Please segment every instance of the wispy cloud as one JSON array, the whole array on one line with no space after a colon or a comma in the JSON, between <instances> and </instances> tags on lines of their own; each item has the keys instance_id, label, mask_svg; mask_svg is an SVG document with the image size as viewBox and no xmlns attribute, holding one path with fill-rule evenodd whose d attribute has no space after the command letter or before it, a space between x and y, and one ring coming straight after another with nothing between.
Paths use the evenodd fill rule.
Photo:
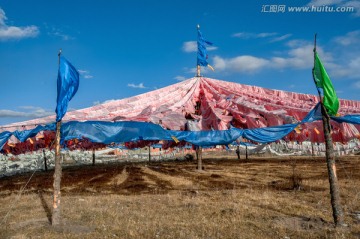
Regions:
<instances>
[{"instance_id":1,"label":"wispy cloud","mask_svg":"<svg viewBox=\"0 0 360 239\"><path fill-rule=\"evenodd\" d=\"M360 89L360 81L358 81L354 83L353 86L358 89Z\"/></svg>"},{"instance_id":2,"label":"wispy cloud","mask_svg":"<svg viewBox=\"0 0 360 239\"><path fill-rule=\"evenodd\" d=\"M116 101L115 99L109 99L111 100L107 100L102 102L98 100L99 101L94 101L93 103L94 107L95 105L104 104L111 102Z\"/></svg>"},{"instance_id":3,"label":"wispy cloud","mask_svg":"<svg viewBox=\"0 0 360 239\"><path fill-rule=\"evenodd\" d=\"M334 41L344 46L348 46L354 44L359 44L360 40L360 30L356 30L356 31L349 32L344 36L340 36L335 38Z\"/></svg>"},{"instance_id":4,"label":"wispy cloud","mask_svg":"<svg viewBox=\"0 0 360 239\"><path fill-rule=\"evenodd\" d=\"M336 63L330 62L329 67L331 75L336 77L339 78L360 79L360 70L359 72L360 66L360 56L351 59L349 59L345 62L341 63Z\"/></svg>"},{"instance_id":5,"label":"wispy cloud","mask_svg":"<svg viewBox=\"0 0 360 239\"><path fill-rule=\"evenodd\" d=\"M296 87L294 84L292 84L287 87L291 89L292 89Z\"/></svg>"},{"instance_id":6,"label":"wispy cloud","mask_svg":"<svg viewBox=\"0 0 360 239\"><path fill-rule=\"evenodd\" d=\"M78 71L82 77L86 79L90 79L93 78L93 77L88 70L78 70Z\"/></svg>"},{"instance_id":7,"label":"wispy cloud","mask_svg":"<svg viewBox=\"0 0 360 239\"><path fill-rule=\"evenodd\" d=\"M18 111L13 110L9 110L5 109L4 110L0 110L0 118L13 117L17 117L36 118L44 117L55 114L54 113L54 111L46 110L40 107L30 106L20 106Z\"/></svg>"},{"instance_id":8,"label":"wispy cloud","mask_svg":"<svg viewBox=\"0 0 360 239\"><path fill-rule=\"evenodd\" d=\"M127 84L128 87L135 88L139 88L143 89L146 88L143 83L138 84L138 85L131 83Z\"/></svg>"},{"instance_id":9,"label":"wispy cloud","mask_svg":"<svg viewBox=\"0 0 360 239\"><path fill-rule=\"evenodd\" d=\"M182 48L183 51L186 52L190 53L191 52L197 52L197 42L195 41L186 41L188 42L184 42ZM213 46L209 46L206 48L208 51L212 51L217 49L217 47Z\"/></svg>"},{"instance_id":10,"label":"wispy cloud","mask_svg":"<svg viewBox=\"0 0 360 239\"><path fill-rule=\"evenodd\" d=\"M0 7L0 40L4 41L9 40L18 40L26 38L32 38L38 36L39 32L39 30L37 26L24 26L26 27L11 26L7 25L6 22L7 18L4 11Z\"/></svg>"},{"instance_id":11,"label":"wispy cloud","mask_svg":"<svg viewBox=\"0 0 360 239\"><path fill-rule=\"evenodd\" d=\"M277 37L274 38L269 41L271 42L276 42L285 40L291 37L293 35L291 34L287 34Z\"/></svg>"},{"instance_id":12,"label":"wispy cloud","mask_svg":"<svg viewBox=\"0 0 360 239\"><path fill-rule=\"evenodd\" d=\"M70 40L75 39L75 38L69 35L63 33L59 31L55 31L57 32L53 32L52 35L62 38L62 40L66 41Z\"/></svg>"},{"instance_id":13,"label":"wispy cloud","mask_svg":"<svg viewBox=\"0 0 360 239\"><path fill-rule=\"evenodd\" d=\"M48 25L50 24L44 23L44 27L46 30L48 35L53 36L59 38L60 38L64 41L74 40L76 38L66 33L64 33L64 30L59 28L59 27ZM60 27L68 29L70 27L64 26Z\"/></svg>"},{"instance_id":14,"label":"wispy cloud","mask_svg":"<svg viewBox=\"0 0 360 239\"><path fill-rule=\"evenodd\" d=\"M278 34L274 32L270 33L265 32L263 33L257 33L241 32L237 32L239 33L235 33L231 36L238 38L244 39L261 38L265 38L277 35Z\"/></svg>"},{"instance_id":15,"label":"wispy cloud","mask_svg":"<svg viewBox=\"0 0 360 239\"><path fill-rule=\"evenodd\" d=\"M280 35L279 33L275 32L268 32L258 33L244 32L240 32L232 35L232 37L243 39L256 39L265 38L269 39L270 42L278 42L287 39L293 35L291 34Z\"/></svg>"},{"instance_id":16,"label":"wispy cloud","mask_svg":"<svg viewBox=\"0 0 360 239\"><path fill-rule=\"evenodd\" d=\"M183 76L177 76L173 78L176 79L178 81L183 81L187 79Z\"/></svg>"}]
</instances>

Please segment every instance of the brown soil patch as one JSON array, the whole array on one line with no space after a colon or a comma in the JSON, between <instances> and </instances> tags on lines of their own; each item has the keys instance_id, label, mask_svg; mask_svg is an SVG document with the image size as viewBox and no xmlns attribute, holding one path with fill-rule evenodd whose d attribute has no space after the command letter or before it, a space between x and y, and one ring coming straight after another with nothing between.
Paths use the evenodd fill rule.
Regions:
<instances>
[{"instance_id":1,"label":"brown soil patch","mask_svg":"<svg viewBox=\"0 0 360 239\"><path fill-rule=\"evenodd\" d=\"M357 238L360 233L360 157L343 157L337 160L337 166L343 207L345 215L345 222L350 226L345 230L336 230L333 224L326 165L324 158L291 157L293 158L253 158L247 160L204 158L205 171L196 171L196 162L177 161L142 163L116 163L103 165L76 167L64 167L62 179L62 199L64 223L60 230L55 230L49 224L51 216L53 171L35 173L19 200L17 196L20 189L29 180L31 173L0 178L0 215L6 215L12 209L6 221L0 225L0 238L145 238L327 238Z\"/></svg>"}]
</instances>

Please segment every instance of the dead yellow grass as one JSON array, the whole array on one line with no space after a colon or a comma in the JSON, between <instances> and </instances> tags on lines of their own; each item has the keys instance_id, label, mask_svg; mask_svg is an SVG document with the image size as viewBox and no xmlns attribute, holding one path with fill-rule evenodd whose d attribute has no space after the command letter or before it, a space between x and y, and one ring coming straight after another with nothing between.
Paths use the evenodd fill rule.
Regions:
<instances>
[{"instance_id":1,"label":"dead yellow grass","mask_svg":"<svg viewBox=\"0 0 360 239\"><path fill-rule=\"evenodd\" d=\"M18 201L5 222L0 224L0 238L287 238L360 238L360 220L356 216L360 209L360 159L355 157L338 160L338 171L342 202L348 227L338 230L333 227L326 165L323 159L314 159L298 158L295 167L292 159L268 159L262 158L252 159L248 162L235 160L218 160L204 159L205 171L200 173L196 171L196 163L186 162L170 162L145 164L111 165L102 165L72 169L64 169L63 180L64 187L72 188L63 194L62 205L63 227L55 229L49 225L51 199L51 184L40 184L46 177L52 177L52 172L35 174L28 188ZM2 220L16 200L18 187L16 183L25 183L29 175L0 179L0 215ZM300 188L293 190L291 179L295 171L302 179Z\"/></svg>"}]
</instances>

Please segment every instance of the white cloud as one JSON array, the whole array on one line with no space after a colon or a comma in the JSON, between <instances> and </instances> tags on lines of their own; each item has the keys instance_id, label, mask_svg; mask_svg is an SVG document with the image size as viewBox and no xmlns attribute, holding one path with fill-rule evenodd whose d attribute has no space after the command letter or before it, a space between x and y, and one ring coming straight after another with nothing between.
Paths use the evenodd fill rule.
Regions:
<instances>
[{"instance_id":1,"label":"white cloud","mask_svg":"<svg viewBox=\"0 0 360 239\"><path fill-rule=\"evenodd\" d=\"M57 36L61 38L62 38L62 40L66 41L71 40L76 38L70 36L70 35L65 34L59 31L55 31L55 32L50 33L55 36Z\"/></svg>"},{"instance_id":2,"label":"white cloud","mask_svg":"<svg viewBox=\"0 0 360 239\"><path fill-rule=\"evenodd\" d=\"M287 34L277 37L273 38L270 42L275 42L282 41L292 36L292 34Z\"/></svg>"},{"instance_id":3,"label":"white cloud","mask_svg":"<svg viewBox=\"0 0 360 239\"><path fill-rule=\"evenodd\" d=\"M212 62L208 62L215 68L216 72L228 73L235 72L247 74L252 74L266 70L280 70L307 69L311 71L314 62L313 55L313 42L299 39L294 39L284 43L285 49L281 51L274 52L266 57L251 55L239 55L226 58L219 55L213 57ZM343 78L350 79L360 79L360 49L358 43L360 40L360 30L350 32L342 36L331 39L330 38L328 43L322 45L329 45L330 50L324 51L320 45L317 46L317 51L325 67L331 78L339 79ZM196 68L187 69L190 73L196 73ZM279 37L285 39L291 36L291 34L287 34ZM338 43L340 47L334 47L334 42ZM202 68L202 73L206 72L208 68ZM347 46L345 50L343 44Z\"/></svg>"},{"instance_id":4,"label":"white cloud","mask_svg":"<svg viewBox=\"0 0 360 239\"><path fill-rule=\"evenodd\" d=\"M7 18L4 11L0 8L0 40L22 39L25 38L35 37L39 34L39 30L37 26L28 26L22 27L12 26L8 26L5 21L7 20Z\"/></svg>"},{"instance_id":5,"label":"white cloud","mask_svg":"<svg viewBox=\"0 0 360 239\"><path fill-rule=\"evenodd\" d=\"M297 47L309 44L309 42L304 40L298 39L293 39L295 40L291 40L286 43L286 47L287 46L291 48Z\"/></svg>"},{"instance_id":6,"label":"white cloud","mask_svg":"<svg viewBox=\"0 0 360 239\"><path fill-rule=\"evenodd\" d=\"M355 87L355 88L360 89L360 81L357 81L357 82L352 85Z\"/></svg>"},{"instance_id":7,"label":"white cloud","mask_svg":"<svg viewBox=\"0 0 360 239\"><path fill-rule=\"evenodd\" d=\"M217 56L213 59L214 68L220 71L227 70L237 72L248 73L252 73L260 71L267 68L278 69L283 69L288 67L298 69L311 68L313 64L313 47L310 43L303 45L299 45L296 47L292 48L286 52L284 57L276 57L264 58L253 56L247 55L237 56L233 58L228 58L228 59ZM320 48L319 51L322 52Z\"/></svg>"},{"instance_id":8,"label":"white cloud","mask_svg":"<svg viewBox=\"0 0 360 239\"><path fill-rule=\"evenodd\" d=\"M227 60L223 58L222 58L219 56L215 56L213 59L213 68L214 66L217 70L221 71L226 69L227 67Z\"/></svg>"},{"instance_id":9,"label":"white cloud","mask_svg":"<svg viewBox=\"0 0 360 239\"><path fill-rule=\"evenodd\" d=\"M185 52L196 52L197 50L197 42L195 41L187 41L189 42L184 42L183 45L182 50Z\"/></svg>"},{"instance_id":10,"label":"white cloud","mask_svg":"<svg viewBox=\"0 0 360 239\"><path fill-rule=\"evenodd\" d=\"M288 57L286 59L286 63L287 61L286 67L288 67L288 66L300 69L308 68L312 67L313 63L313 45L311 44L306 44L306 45L291 49L288 53ZM280 66L275 64L275 68ZM320 48L318 50L320 53Z\"/></svg>"},{"instance_id":11,"label":"white cloud","mask_svg":"<svg viewBox=\"0 0 360 239\"><path fill-rule=\"evenodd\" d=\"M44 117L55 114L54 113L54 111L52 111L46 110L40 107L28 106L22 106L18 108L23 110L22 111L6 110L0 110L0 118L13 117L18 117L37 118Z\"/></svg>"},{"instance_id":12,"label":"white cloud","mask_svg":"<svg viewBox=\"0 0 360 239\"><path fill-rule=\"evenodd\" d=\"M332 63L328 65L330 70L330 75L339 78L344 78L344 77L352 79L360 79L360 70L359 72L360 66L360 56L357 57L352 59L350 59L346 62L344 64L340 64Z\"/></svg>"},{"instance_id":13,"label":"white cloud","mask_svg":"<svg viewBox=\"0 0 360 239\"><path fill-rule=\"evenodd\" d=\"M344 46L348 46L354 44L358 44L360 40L360 30L356 30L358 31L353 31L348 33L344 36L337 37L333 40L336 40L334 41Z\"/></svg>"},{"instance_id":14,"label":"white cloud","mask_svg":"<svg viewBox=\"0 0 360 239\"><path fill-rule=\"evenodd\" d=\"M245 55L243 56L239 56L232 58L227 59L219 57L219 56L214 57L214 68L219 71L225 70L229 70L237 72L250 73L255 72L265 67L269 64L269 61L265 59L252 56Z\"/></svg>"},{"instance_id":15,"label":"white cloud","mask_svg":"<svg viewBox=\"0 0 360 239\"><path fill-rule=\"evenodd\" d=\"M99 101L94 101L93 103L94 107L96 105L109 103L117 100L113 99L109 99L111 100L108 100L101 102L98 100Z\"/></svg>"},{"instance_id":16,"label":"white cloud","mask_svg":"<svg viewBox=\"0 0 360 239\"><path fill-rule=\"evenodd\" d=\"M240 33L236 33L232 35L234 37L243 39L260 38L264 38L274 36L278 34L274 32L270 33L265 33L267 32L261 33L256 33L242 32L238 32Z\"/></svg>"},{"instance_id":17,"label":"white cloud","mask_svg":"<svg viewBox=\"0 0 360 239\"><path fill-rule=\"evenodd\" d=\"M184 81L187 79L183 76L177 76L173 78L176 79L178 81Z\"/></svg>"},{"instance_id":18,"label":"white cloud","mask_svg":"<svg viewBox=\"0 0 360 239\"><path fill-rule=\"evenodd\" d=\"M241 32L231 35L234 37L242 39L254 39L265 38L269 38L270 40L270 42L276 42L285 40L292 36L292 34L279 35L279 33L274 32L266 33L268 32L260 33Z\"/></svg>"},{"instance_id":19,"label":"white cloud","mask_svg":"<svg viewBox=\"0 0 360 239\"><path fill-rule=\"evenodd\" d=\"M146 88L143 83L138 84L138 85L131 83L127 84L128 87L135 88L139 88L143 89Z\"/></svg>"},{"instance_id":20,"label":"white cloud","mask_svg":"<svg viewBox=\"0 0 360 239\"><path fill-rule=\"evenodd\" d=\"M4 11L0 8L0 26L1 26L5 25L5 21L7 18Z\"/></svg>"},{"instance_id":21,"label":"white cloud","mask_svg":"<svg viewBox=\"0 0 360 239\"><path fill-rule=\"evenodd\" d=\"M94 101L93 103L94 107L96 105L98 105L102 103L99 101Z\"/></svg>"},{"instance_id":22,"label":"white cloud","mask_svg":"<svg viewBox=\"0 0 360 239\"><path fill-rule=\"evenodd\" d=\"M190 53L191 52L197 52L197 42L195 41L187 41L189 42L184 42L182 48L183 51L186 52ZM212 51L217 49L217 47L213 46L208 46L205 48L209 51Z\"/></svg>"},{"instance_id":23,"label":"white cloud","mask_svg":"<svg viewBox=\"0 0 360 239\"><path fill-rule=\"evenodd\" d=\"M91 75L90 76L90 72L86 70L78 70L78 71L82 77L86 79L90 79L94 77Z\"/></svg>"},{"instance_id":24,"label":"white cloud","mask_svg":"<svg viewBox=\"0 0 360 239\"><path fill-rule=\"evenodd\" d=\"M360 1L356 0L352 0L354 1L347 1L345 2L344 0L343 7L353 7L355 10L355 14L354 12L353 16L358 17L360 17Z\"/></svg>"},{"instance_id":25,"label":"white cloud","mask_svg":"<svg viewBox=\"0 0 360 239\"><path fill-rule=\"evenodd\" d=\"M55 26L52 26L47 23L44 23L44 27L46 30L48 35L50 36L54 36L60 38L64 41L67 41L75 39L76 38L72 36L63 32L65 31ZM67 26L63 26L60 28L64 28L68 30L69 30L69 27Z\"/></svg>"}]
</instances>

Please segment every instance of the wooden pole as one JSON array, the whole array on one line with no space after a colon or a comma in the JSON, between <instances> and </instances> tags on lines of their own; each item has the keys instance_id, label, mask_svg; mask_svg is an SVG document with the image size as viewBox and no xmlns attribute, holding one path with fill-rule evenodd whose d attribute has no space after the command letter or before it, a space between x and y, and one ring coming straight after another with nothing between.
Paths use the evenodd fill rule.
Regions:
<instances>
[{"instance_id":1,"label":"wooden pole","mask_svg":"<svg viewBox=\"0 0 360 239\"><path fill-rule=\"evenodd\" d=\"M149 146L148 154L149 162L151 161L151 147Z\"/></svg>"},{"instance_id":2,"label":"wooden pole","mask_svg":"<svg viewBox=\"0 0 360 239\"><path fill-rule=\"evenodd\" d=\"M93 146L92 153L92 166L95 166L95 149Z\"/></svg>"},{"instance_id":3,"label":"wooden pole","mask_svg":"<svg viewBox=\"0 0 360 239\"><path fill-rule=\"evenodd\" d=\"M59 226L61 222L61 203L60 205L61 199L61 194L60 189L62 172L61 159L60 150L60 146L61 130L60 132L61 126L61 119L60 121L56 123L56 129L55 150L55 166L53 178L54 178L53 187L53 200L52 221L52 225L55 226ZM60 62L61 48L58 54L58 63L60 66Z\"/></svg>"},{"instance_id":4,"label":"wooden pole","mask_svg":"<svg viewBox=\"0 0 360 239\"><path fill-rule=\"evenodd\" d=\"M240 160L240 148L238 144L236 151L236 155L237 153L238 160Z\"/></svg>"},{"instance_id":5,"label":"wooden pole","mask_svg":"<svg viewBox=\"0 0 360 239\"><path fill-rule=\"evenodd\" d=\"M55 152L55 169L53 179L54 177L53 189L54 187L53 198L53 204L52 221L52 225L55 226L59 226L61 222L61 206L60 208L61 194L60 190L62 171L61 161L60 148L60 135L61 121L60 121L56 123L56 131Z\"/></svg>"},{"instance_id":6,"label":"wooden pole","mask_svg":"<svg viewBox=\"0 0 360 239\"><path fill-rule=\"evenodd\" d=\"M248 148L246 144L246 160L248 160Z\"/></svg>"},{"instance_id":7,"label":"wooden pole","mask_svg":"<svg viewBox=\"0 0 360 239\"><path fill-rule=\"evenodd\" d=\"M315 155L314 150L314 145L312 141L311 143L312 155L313 159Z\"/></svg>"},{"instance_id":8,"label":"wooden pole","mask_svg":"<svg viewBox=\"0 0 360 239\"><path fill-rule=\"evenodd\" d=\"M47 164L47 160L44 148L43 150L43 153L44 161L45 170L47 173L48 169Z\"/></svg>"},{"instance_id":9,"label":"wooden pole","mask_svg":"<svg viewBox=\"0 0 360 239\"><path fill-rule=\"evenodd\" d=\"M197 163L198 163L197 167L198 171L202 171L202 149L199 145L199 147L197 147L196 151L197 159Z\"/></svg>"},{"instance_id":10,"label":"wooden pole","mask_svg":"<svg viewBox=\"0 0 360 239\"><path fill-rule=\"evenodd\" d=\"M344 224L344 217L341 205L340 194L336 170L335 157L333 148L332 139L330 133L330 119L326 112L325 108L322 103L322 113L323 127L325 139L326 150L325 155L326 153L326 158L329 180L330 188L331 202L333 214L334 224L335 222L336 227L343 226Z\"/></svg>"},{"instance_id":11,"label":"wooden pole","mask_svg":"<svg viewBox=\"0 0 360 239\"><path fill-rule=\"evenodd\" d=\"M325 107L324 107L319 89L318 90L319 98L320 98L323 127L326 150L325 155L326 153L326 159L330 186L331 204L333 213L333 217L334 221L336 227L344 226L344 217L341 205L340 198L340 193L337 176L336 171L335 157L333 147L331 135L330 118ZM315 62L316 46L316 35L315 33L314 50L314 60ZM315 84L315 73L313 68L313 77Z\"/></svg>"}]
</instances>

